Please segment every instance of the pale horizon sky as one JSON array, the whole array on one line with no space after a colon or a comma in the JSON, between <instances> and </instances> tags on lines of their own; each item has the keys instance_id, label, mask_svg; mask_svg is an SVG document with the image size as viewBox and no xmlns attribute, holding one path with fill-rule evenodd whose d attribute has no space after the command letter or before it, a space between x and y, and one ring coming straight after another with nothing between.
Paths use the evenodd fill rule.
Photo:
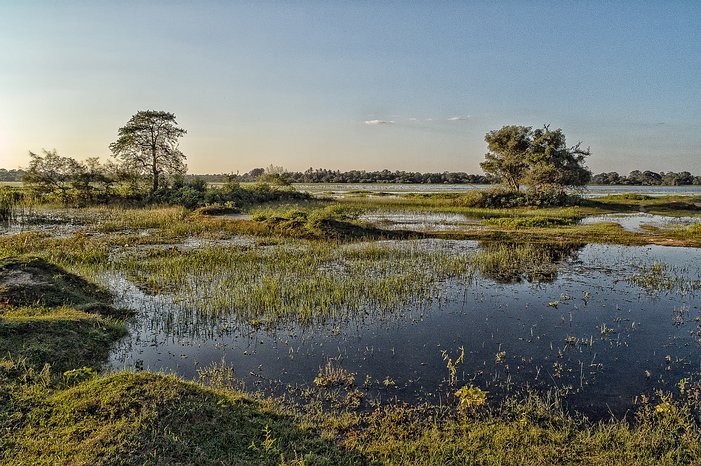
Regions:
<instances>
[{"instance_id":1,"label":"pale horizon sky","mask_svg":"<svg viewBox=\"0 0 701 466\"><path fill-rule=\"evenodd\" d=\"M485 152L484 133L508 124L562 128L571 144L581 141L593 151L587 165L594 171L668 170L701 174L701 2L691 1L546 1L382 1L231 2L225 1L0 1L0 168L27 167L30 152L52 149L80 160L93 156L109 159L108 145L116 139L118 128L140 109L171 111L188 134L180 140L191 173L243 172L272 164L296 171L315 168L482 173L479 167Z\"/></svg>"}]
</instances>

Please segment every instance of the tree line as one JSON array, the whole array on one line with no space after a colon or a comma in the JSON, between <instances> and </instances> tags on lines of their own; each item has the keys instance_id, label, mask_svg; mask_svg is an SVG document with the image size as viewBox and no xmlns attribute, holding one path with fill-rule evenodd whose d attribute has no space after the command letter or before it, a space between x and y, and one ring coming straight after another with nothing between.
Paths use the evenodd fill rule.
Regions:
<instances>
[{"instance_id":1,"label":"tree line","mask_svg":"<svg viewBox=\"0 0 701 466\"><path fill-rule=\"evenodd\" d=\"M668 186L701 185L701 176L693 175L689 171L675 172L671 171L667 172L660 172L633 170L627 176L618 174L617 172L605 172L593 176L591 183L595 185L620 185L653 186L659 185Z\"/></svg>"},{"instance_id":2,"label":"tree line","mask_svg":"<svg viewBox=\"0 0 701 466\"><path fill-rule=\"evenodd\" d=\"M453 172L429 173L382 170L376 171L354 170L346 171L310 168L304 172L285 172L284 178L290 179L289 183L405 183L428 184L492 184L500 182L497 178L484 175L469 174L464 172ZM701 185L701 175L694 175L687 171L675 172L660 172L633 170L627 176L614 172L604 172L593 175L589 185L626 185L637 186L652 185L670 186ZM255 168L243 174L218 173L212 174L185 174L183 179L187 182L200 179L208 183L224 183L231 177L240 182L257 182L265 172L265 168ZM0 181L9 182L20 182L27 173L24 169L10 169L0 168Z\"/></svg>"},{"instance_id":3,"label":"tree line","mask_svg":"<svg viewBox=\"0 0 701 466\"><path fill-rule=\"evenodd\" d=\"M318 168L310 168L303 172L285 171L279 174L281 179L289 183L396 183L419 184L491 184L497 181L493 178L488 176L471 174L459 172L424 173L398 170L392 171L387 169L374 171L356 170L343 171ZM270 177L265 175L274 175L270 169L256 168L244 174L235 175L237 180L244 182L258 181Z\"/></svg>"}]
</instances>

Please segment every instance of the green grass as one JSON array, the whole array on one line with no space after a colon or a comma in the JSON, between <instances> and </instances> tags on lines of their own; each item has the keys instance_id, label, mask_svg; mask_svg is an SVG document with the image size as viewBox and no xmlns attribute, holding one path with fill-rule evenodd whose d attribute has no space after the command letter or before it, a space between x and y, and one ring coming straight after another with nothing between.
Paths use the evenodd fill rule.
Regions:
<instances>
[{"instance_id":1,"label":"green grass","mask_svg":"<svg viewBox=\"0 0 701 466\"><path fill-rule=\"evenodd\" d=\"M537 216L516 217L506 217L490 218L483 221L484 224L489 225L493 225L505 228L545 228L555 226L574 225L577 221L577 219L569 217L550 217L539 215Z\"/></svg>"},{"instance_id":2,"label":"green grass","mask_svg":"<svg viewBox=\"0 0 701 466\"><path fill-rule=\"evenodd\" d=\"M94 307L108 308L112 298L109 292L39 257L27 256L19 256L0 259L0 292L2 296L0 304L15 306L55 306L68 305L79 306L86 309Z\"/></svg>"},{"instance_id":3,"label":"green grass","mask_svg":"<svg viewBox=\"0 0 701 466\"><path fill-rule=\"evenodd\" d=\"M0 358L13 359L22 359L30 366L38 370L46 363L50 363L55 371L59 373L84 366L99 369L107 357L111 344L126 334L124 324L107 317L70 308L63 307L58 309L42 308L13 308L0 311Z\"/></svg>"},{"instance_id":4,"label":"green grass","mask_svg":"<svg viewBox=\"0 0 701 466\"><path fill-rule=\"evenodd\" d=\"M26 414L4 440L3 464L92 464L179 464L278 465L284 462L291 464L336 464L341 465L366 464L361 456L296 424L293 419L280 413L269 405L236 392L210 389L169 376L150 373L121 373L87 381L65 390L49 391L34 396L35 407Z\"/></svg>"},{"instance_id":5,"label":"green grass","mask_svg":"<svg viewBox=\"0 0 701 466\"><path fill-rule=\"evenodd\" d=\"M449 414L443 419L432 410L404 407L378 409L363 428L349 435L346 444L357 449L378 463L395 465L496 464L541 465L556 464L608 465L613 464L642 465L675 464L695 464L701 459L700 432L686 406L670 403L667 411L644 407L634 426L622 421L594 424L567 415L557 403L551 403L539 398L531 397L527 399L512 398L503 408L494 412L476 410L461 414Z\"/></svg>"},{"instance_id":6,"label":"green grass","mask_svg":"<svg viewBox=\"0 0 701 466\"><path fill-rule=\"evenodd\" d=\"M498 282L505 283L517 282L524 280L531 282L552 282L557 276L559 262L576 253L584 245L565 243L517 243L496 242L483 244L483 249L474 256L473 263L483 276L489 277Z\"/></svg>"},{"instance_id":7,"label":"green grass","mask_svg":"<svg viewBox=\"0 0 701 466\"><path fill-rule=\"evenodd\" d=\"M273 325L287 320L309 324L331 318L340 318L363 312L381 313L395 311L409 305L430 302L436 294L440 281L450 277L469 279L472 273L468 257L452 253L444 248L427 248L416 242L382 244L368 243L341 245L331 242L289 241L284 245L275 245L264 249L218 246L189 251L163 250L129 255L113 261L111 266L151 293L172 292L180 305L201 317L234 316L241 321L260 322Z\"/></svg>"}]
</instances>

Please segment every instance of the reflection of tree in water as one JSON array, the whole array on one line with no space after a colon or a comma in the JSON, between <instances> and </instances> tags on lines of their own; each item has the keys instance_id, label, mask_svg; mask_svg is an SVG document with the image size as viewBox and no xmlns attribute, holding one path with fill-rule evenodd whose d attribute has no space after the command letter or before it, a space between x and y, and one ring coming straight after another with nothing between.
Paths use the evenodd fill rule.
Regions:
<instances>
[{"instance_id":1,"label":"reflection of tree in water","mask_svg":"<svg viewBox=\"0 0 701 466\"><path fill-rule=\"evenodd\" d=\"M552 282L556 280L560 262L570 258L575 258L584 244L562 243L524 243L502 242L480 242L481 250L474 258L475 265L483 276L494 280L499 283L518 283L524 280L531 283Z\"/></svg>"}]
</instances>

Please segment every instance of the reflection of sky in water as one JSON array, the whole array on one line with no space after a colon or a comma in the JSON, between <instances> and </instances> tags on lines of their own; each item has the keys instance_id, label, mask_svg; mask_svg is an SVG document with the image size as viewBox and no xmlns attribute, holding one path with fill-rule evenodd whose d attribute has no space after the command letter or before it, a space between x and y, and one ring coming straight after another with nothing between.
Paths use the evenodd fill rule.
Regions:
<instances>
[{"instance_id":1,"label":"reflection of sky in water","mask_svg":"<svg viewBox=\"0 0 701 466\"><path fill-rule=\"evenodd\" d=\"M688 225L701 222L701 217L673 217L657 215L645 213L628 213L624 214L608 214L592 216L587 217L581 220L580 224L594 224L604 222L612 222L620 224L624 230L632 232L643 232L642 225L649 225L655 227L661 227L677 225Z\"/></svg>"},{"instance_id":2,"label":"reflection of sky in water","mask_svg":"<svg viewBox=\"0 0 701 466\"><path fill-rule=\"evenodd\" d=\"M305 328L289 324L273 331L254 330L231 319L213 326L205 321L192 323L196 317L165 297L144 296L129 283L113 277L113 287L122 290L122 303L141 311L138 320L130 324L131 333L111 355L111 368L142 366L147 369L172 371L187 377L196 377L196 369L225 360L249 387L279 390L288 384L310 384L328 358L337 358L340 366L357 374L356 381L361 384L367 374L373 380L374 394L383 398L397 397L411 401L426 398L436 401L449 390L445 384L447 372L440 350L456 355L459 346L465 346L465 362L458 367L459 384L470 381L496 396L507 387L569 388L568 402L587 413L604 416L611 410L617 414L629 407L635 395L676 384L681 377L692 377L699 372L701 348L697 342L701 304L698 294L652 296L623 280L642 265L660 261L671 264L698 280L701 250L686 248L636 247L589 245L563 265L555 282L546 284L498 284L484 278L468 285L451 282L444 285L440 299L422 309L408 309L386 316L367 315ZM474 249L474 242L453 241L448 244L465 254ZM381 382L386 376L398 382L398 388L381 389ZM686 309L683 325L674 324L675 309ZM507 353L502 363L495 362L497 352ZM671 365L664 362L667 355L671 356Z\"/></svg>"},{"instance_id":3,"label":"reflection of sky in water","mask_svg":"<svg viewBox=\"0 0 701 466\"><path fill-rule=\"evenodd\" d=\"M383 229L390 230L433 231L454 231L468 228L472 229L481 228L480 221L476 219L468 219L465 215L449 213L423 212L419 211L415 212L410 211L390 212L377 211L359 216L359 220L372 223Z\"/></svg>"}]
</instances>

